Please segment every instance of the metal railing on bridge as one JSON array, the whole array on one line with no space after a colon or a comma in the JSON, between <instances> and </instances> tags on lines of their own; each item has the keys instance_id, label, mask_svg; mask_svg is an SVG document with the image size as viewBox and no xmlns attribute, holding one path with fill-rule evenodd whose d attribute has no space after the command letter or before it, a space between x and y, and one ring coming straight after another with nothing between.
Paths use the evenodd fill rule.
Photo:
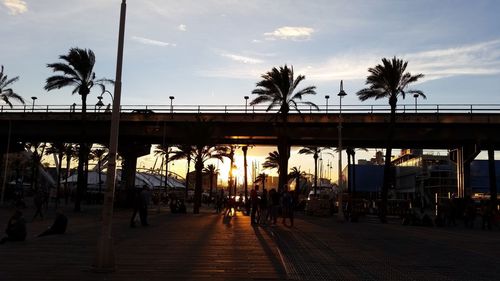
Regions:
<instances>
[{"instance_id":1,"label":"metal railing on bridge","mask_svg":"<svg viewBox=\"0 0 500 281\"><path fill-rule=\"evenodd\" d=\"M121 113L137 113L141 114L164 113L172 114L193 113L213 113L246 114L262 113L274 114L278 111L278 107L267 111L268 106L222 105L122 105L120 108ZM500 104L423 104L416 106L413 104L401 104L397 106L397 113L419 113L423 114L438 113L500 113ZM82 105L75 104L71 105L14 105L12 108L4 104L0 108L0 113L72 113L70 112L80 113L82 109ZM342 113L348 114L351 113L389 113L391 108L387 105L367 105L361 104L359 105L342 105ZM311 106L304 105L299 107L301 114L340 114L340 109L338 105L318 105L318 109ZM112 109L93 106L86 106L87 113L110 113ZM290 114L298 113L296 109L291 109Z\"/></svg>"}]
</instances>

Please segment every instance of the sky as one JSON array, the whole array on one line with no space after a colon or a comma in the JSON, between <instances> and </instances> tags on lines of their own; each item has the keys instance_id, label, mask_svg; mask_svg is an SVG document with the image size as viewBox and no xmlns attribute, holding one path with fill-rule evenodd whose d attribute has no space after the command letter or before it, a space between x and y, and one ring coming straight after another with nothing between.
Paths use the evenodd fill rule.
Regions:
<instances>
[{"instance_id":1,"label":"sky","mask_svg":"<svg viewBox=\"0 0 500 281\"><path fill-rule=\"evenodd\" d=\"M170 103L168 96L175 96L174 104L195 105L243 105L245 95L250 95L261 75L275 66L293 65L295 73L307 76L301 86L316 85L318 94L307 100L324 105L324 96L338 94L339 82L343 78L346 93L344 105L361 105L354 93L363 88L368 68L380 63L380 58L397 56L409 61L408 69L412 74L423 73L426 77L412 87L425 91L427 100L419 100L419 104L500 104L500 1L434 0L405 1L393 0L363 1L337 1L327 0L307 1L283 0L267 1L205 0L201 1L149 0L128 0L123 75L122 105L157 105ZM72 47L91 48L96 54L96 77L114 79L115 70L120 0L0 0L1 35L0 62L9 77L19 76L20 80L13 85L14 90L31 103L30 97L36 96L38 105L68 105L81 100L77 94L72 96L69 89L47 92L43 90L45 79L53 74L45 65L56 61ZM98 101L94 92L88 99L89 104ZM364 104L387 103L383 101L365 101ZM413 97L399 103L413 104Z\"/></svg>"}]
</instances>

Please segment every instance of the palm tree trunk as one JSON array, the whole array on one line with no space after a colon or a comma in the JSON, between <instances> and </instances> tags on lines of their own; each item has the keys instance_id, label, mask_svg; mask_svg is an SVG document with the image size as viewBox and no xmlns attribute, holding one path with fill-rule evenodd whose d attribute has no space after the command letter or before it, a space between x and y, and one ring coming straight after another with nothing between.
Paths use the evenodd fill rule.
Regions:
<instances>
[{"instance_id":1,"label":"palm tree trunk","mask_svg":"<svg viewBox=\"0 0 500 281\"><path fill-rule=\"evenodd\" d=\"M356 171L355 156L355 152L353 149L352 156L352 197L355 198L356 194Z\"/></svg>"},{"instance_id":2,"label":"palm tree trunk","mask_svg":"<svg viewBox=\"0 0 500 281\"><path fill-rule=\"evenodd\" d=\"M67 206L69 197L68 194L68 178L70 177L71 173L70 167L71 159L71 151L67 151L66 160L66 174L64 192L65 199L65 203Z\"/></svg>"},{"instance_id":3,"label":"palm tree trunk","mask_svg":"<svg viewBox=\"0 0 500 281\"><path fill-rule=\"evenodd\" d=\"M278 147L278 151L280 156L279 175L278 187L278 191L284 191L285 186L288 182L288 172L287 174L288 168L288 160L290 152L290 146L288 145L288 141L286 137L283 137Z\"/></svg>"},{"instance_id":4,"label":"palm tree trunk","mask_svg":"<svg viewBox=\"0 0 500 281\"><path fill-rule=\"evenodd\" d=\"M190 163L191 159L190 157L187 157L187 169L185 183L186 187L185 192L185 198L187 201L188 196L189 182Z\"/></svg>"},{"instance_id":5,"label":"palm tree trunk","mask_svg":"<svg viewBox=\"0 0 500 281\"><path fill-rule=\"evenodd\" d=\"M347 178L348 184L347 186L348 190L348 194L349 192L352 196L352 177L351 168L352 170L351 161L351 154L348 147L348 149L346 149L347 158L348 162L347 169L348 174Z\"/></svg>"},{"instance_id":6,"label":"palm tree trunk","mask_svg":"<svg viewBox=\"0 0 500 281\"><path fill-rule=\"evenodd\" d=\"M243 146L242 148L244 156L244 186L245 198L245 202L248 202L248 186L247 167L248 169L247 160L247 156L248 146Z\"/></svg>"},{"instance_id":7,"label":"palm tree trunk","mask_svg":"<svg viewBox=\"0 0 500 281\"><path fill-rule=\"evenodd\" d=\"M77 189L75 199L75 203L74 212L81 212L81 202L84 191L87 183L85 173L85 164L87 163L88 153L87 144L83 140L79 144L78 164L77 173ZM86 105L87 93L84 93L84 88L82 88L80 93L82 101L82 139L86 136Z\"/></svg>"},{"instance_id":8,"label":"palm tree trunk","mask_svg":"<svg viewBox=\"0 0 500 281\"><path fill-rule=\"evenodd\" d=\"M164 184L165 182L165 188L168 188L168 171L169 155L169 151L168 153L169 147L167 146L164 148L166 149L165 152L165 163L166 161L165 168L165 177L164 182L165 180Z\"/></svg>"},{"instance_id":9,"label":"palm tree trunk","mask_svg":"<svg viewBox=\"0 0 500 281\"><path fill-rule=\"evenodd\" d=\"M102 177L101 160L101 156L99 156L98 163L98 172L99 188L99 193L101 193L102 189Z\"/></svg>"},{"instance_id":10,"label":"palm tree trunk","mask_svg":"<svg viewBox=\"0 0 500 281\"><path fill-rule=\"evenodd\" d=\"M314 193L316 196L317 192L317 188L318 180L317 176L318 162L318 155L316 152L314 155Z\"/></svg>"},{"instance_id":11,"label":"palm tree trunk","mask_svg":"<svg viewBox=\"0 0 500 281\"><path fill-rule=\"evenodd\" d=\"M194 204L193 213L198 215L201 204L202 183L202 177L203 163L201 157L201 153L202 152L198 151L199 154L195 161L196 180L195 185Z\"/></svg>"},{"instance_id":12,"label":"palm tree trunk","mask_svg":"<svg viewBox=\"0 0 500 281\"><path fill-rule=\"evenodd\" d=\"M57 208L59 203L60 185L61 177L62 163L63 155L63 151L59 151L58 154L58 163L57 174L56 193L56 200L55 207Z\"/></svg>"},{"instance_id":13,"label":"palm tree trunk","mask_svg":"<svg viewBox=\"0 0 500 281\"><path fill-rule=\"evenodd\" d=\"M214 173L210 172L208 174L210 178L209 179L209 183L210 187L209 192L209 196L210 200L212 199L213 189L213 181Z\"/></svg>"},{"instance_id":14,"label":"palm tree trunk","mask_svg":"<svg viewBox=\"0 0 500 281\"><path fill-rule=\"evenodd\" d=\"M384 171L383 184L381 192L381 205L379 209L379 213L380 219L383 224L387 222L386 218L387 212L388 190L392 181L391 165L392 149L392 141L396 119L396 106L397 100L392 95L389 101L391 108L389 130L388 135L388 139L386 149L384 167Z\"/></svg>"}]
</instances>

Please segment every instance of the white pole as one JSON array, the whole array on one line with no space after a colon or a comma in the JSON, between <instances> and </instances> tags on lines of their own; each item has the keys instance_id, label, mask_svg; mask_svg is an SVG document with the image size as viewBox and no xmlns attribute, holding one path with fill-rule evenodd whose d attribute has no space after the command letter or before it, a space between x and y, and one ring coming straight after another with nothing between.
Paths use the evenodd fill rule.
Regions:
<instances>
[{"instance_id":1,"label":"white pole","mask_svg":"<svg viewBox=\"0 0 500 281\"><path fill-rule=\"evenodd\" d=\"M101 234L99 238L95 265L95 270L105 272L114 271L115 265L112 232L113 205L114 201L114 194L116 179L116 163L118 143L118 139L120 115L121 83L123 55L126 8L126 0L122 0L121 7L119 31L116 73L111 121L109 149L109 157L106 184L107 188L104 199L102 211L102 225Z\"/></svg>"}]
</instances>

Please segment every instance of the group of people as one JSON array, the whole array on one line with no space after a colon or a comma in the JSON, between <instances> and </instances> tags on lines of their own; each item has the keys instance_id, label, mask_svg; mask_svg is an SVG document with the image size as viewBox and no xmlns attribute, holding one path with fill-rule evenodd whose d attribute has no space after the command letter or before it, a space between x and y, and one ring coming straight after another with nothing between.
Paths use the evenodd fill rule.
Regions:
<instances>
[{"instance_id":1,"label":"group of people","mask_svg":"<svg viewBox=\"0 0 500 281\"><path fill-rule=\"evenodd\" d=\"M231 216L238 210L242 211L250 215L252 225L277 224L278 216L282 216L282 223L286 226L288 218L291 227L294 225L294 209L298 200L294 191L288 191L285 187L281 193L274 188L270 189L272 190L263 189L261 193L257 184L250 192L248 200L244 201L244 197L241 193L237 199L235 196L225 196L223 189L215 195L215 208L217 213L224 211L224 216Z\"/></svg>"},{"instance_id":2,"label":"group of people","mask_svg":"<svg viewBox=\"0 0 500 281\"><path fill-rule=\"evenodd\" d=\"M26 221L21 210L17 208L14 213L8 221L7 226L5 232L7 235L0 240L0 244L4 244L8 241L25 241L27 233ZM56 216L54 221L52 225L46 230L41 233L36 237L58 234L65 234L68 222L68 218L66 217L61 209L56 210Z\"/></svg>"}]
</instances>

